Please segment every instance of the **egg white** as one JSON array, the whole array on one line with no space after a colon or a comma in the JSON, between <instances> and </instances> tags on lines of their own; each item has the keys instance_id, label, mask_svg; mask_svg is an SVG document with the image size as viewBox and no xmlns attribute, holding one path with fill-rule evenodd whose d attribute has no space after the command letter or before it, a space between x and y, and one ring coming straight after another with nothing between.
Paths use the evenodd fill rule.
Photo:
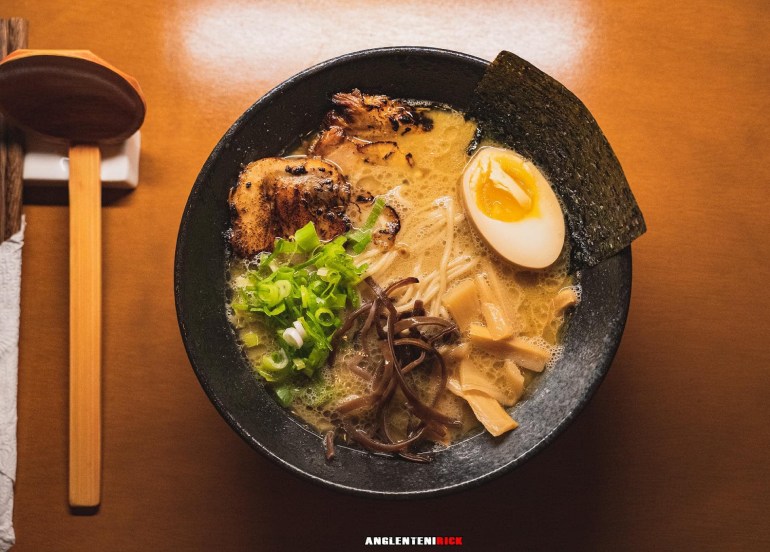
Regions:
<instances>
[{"instance_id":1,"label":"egg white","mask_svg":"<svg viewBox=\"0 0 770 552\"><path fill-rule=\"evenodd\" d=\"M509 261L525 268L540 269L548 267L558 259L564 246L565 236L565 222L560 203L548 182L539 170L530 162L511 150L494 147L483 147L478 150L465 167L461 180L461 196L467 215L473 226L490 248ZM497 220L489 217L478 207L475 194L476 179L480 169L491 159L497 159L505 157L523 164L526 170L534 177L537 191L535 202L531 210L520 220L509 222Z\"/></svg>"}]
</instances>

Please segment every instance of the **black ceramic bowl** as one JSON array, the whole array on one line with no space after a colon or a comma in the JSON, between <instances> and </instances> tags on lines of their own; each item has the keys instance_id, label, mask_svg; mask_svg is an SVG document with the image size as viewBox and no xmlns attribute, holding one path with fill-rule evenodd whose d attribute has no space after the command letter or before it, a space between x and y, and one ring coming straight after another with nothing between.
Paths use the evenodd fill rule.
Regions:
<instances>
[{"instance_id":1,"label":"black ceramic bowl","mask_svg":"<svg viewBox=\"0 0 770 552\"><path fill-rule=\"evenodd\" d=\"M302 135L318 127L333 93L356 88L397 97L437 101L462 109L467 108L473 91L489 62L445 49L405 48L378 49L349 54L315 66L282 83L251 106L227 131L204 165L192 189L181 222L175 258L175 298L180 329L191 363L206 393L226 421L251 446L294 473L333 488L364 495L398 497L438 495L473 486L513 469L550 443L582 409L605 376L620 341L628 310L631 280L631 248L581 273L582 299L566 329L563 358L531 385L526 399L514 407L512 414L521 427L497 439L479 430L436 455L432 463L416 464L339 445L336 459L326 462L320 435L279 406L253 374L227 320L225 308L227 247L224 235L229 223L227 196L243 165L260 157L276 155Z\"/></svg>"}]
</instances>

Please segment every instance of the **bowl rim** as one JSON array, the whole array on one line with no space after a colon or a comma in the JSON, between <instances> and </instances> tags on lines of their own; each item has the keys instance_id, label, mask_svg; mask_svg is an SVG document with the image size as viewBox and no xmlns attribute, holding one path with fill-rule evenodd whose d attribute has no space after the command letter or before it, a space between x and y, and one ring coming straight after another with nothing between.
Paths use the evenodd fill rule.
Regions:
<instances>
[{"instance_id":1,"label":"bowl rim","mask_svg":"<svg viewBox=\"0 0 770 552\"><path fill-rule=\"evenodd\" d=\"M566 430L592 399L606 376L620 345L626 324L630 305L632 278L632 258L630 245L615 255L628 278L621 302L617 305L620 316L616 323L611 343L604 350L593 380L587 388L578 404L540 439L514 460L474 478L429 489L401 491L382 491L346 485L309 472L278 455L249 433L234 417L211 386L204 372L197 366L197 356L189 341L188 330L185 324L185 308L181 299L181 268L184 264L181 253L187 237L187 224L191 217L191 203L212 171L214 164L231 139L254 114L279 96L285 88L289 88L314 75L337 65L366 58L413 54L462 60L475 64L490 65L489 61L479 57L449 49L418 46L394 46L367 49L343 54L316 64L293 75L267 91L242 113L230 126L217 143L204 163L192 187L184 208L176 241L174 264L174 297L178 324L187 356L195 374L208 398L230 427L251 447L295 475L323 486L357 496L397 499L425 498L439 496L473 488L511 472L543 450L559 435Z\"/></svg>"}]
</instances>

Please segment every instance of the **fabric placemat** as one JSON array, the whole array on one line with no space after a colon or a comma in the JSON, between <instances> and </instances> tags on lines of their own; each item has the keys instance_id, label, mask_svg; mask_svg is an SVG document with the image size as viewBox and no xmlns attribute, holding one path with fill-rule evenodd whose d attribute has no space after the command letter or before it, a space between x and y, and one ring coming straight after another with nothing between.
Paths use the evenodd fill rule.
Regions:
<instances>
[{"instance_id":1,"label":"fabric placemat","mask_svg":"<svg viewBox=\"0 0 770 552\"><path fill-rule=\"evenodd\" d=\"M21 269L23 238L25 225L23 219L21 230L0 245L0 552L7 552L15 542L15 537L12 521L17 458L17 443L16 439L17 417L18 347L19 337Z\"/></svg>"}]
</instances>

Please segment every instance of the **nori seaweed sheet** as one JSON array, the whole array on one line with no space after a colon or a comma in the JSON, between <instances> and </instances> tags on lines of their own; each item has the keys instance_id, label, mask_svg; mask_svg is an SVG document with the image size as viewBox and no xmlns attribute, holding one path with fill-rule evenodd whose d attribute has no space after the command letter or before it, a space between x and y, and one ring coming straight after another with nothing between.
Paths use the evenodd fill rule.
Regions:
<instances>
[{"instance_id":1,"label":"nori seaweed sheet","mask_svg":"<svg viewBox=\"0 0 770 552\"><path fill-rule=\"evenodd\" d=\"M502 51L490 65L476 88L469 114L479 122L482 134L511 148L534 162L550 182L565 209L571 245L570 272L592 266L617 253L646 231L645 222L620 165L607 140L590 112L578 98L558 82L526 61L507 51Z\"/></svg>"}]
</instances>

